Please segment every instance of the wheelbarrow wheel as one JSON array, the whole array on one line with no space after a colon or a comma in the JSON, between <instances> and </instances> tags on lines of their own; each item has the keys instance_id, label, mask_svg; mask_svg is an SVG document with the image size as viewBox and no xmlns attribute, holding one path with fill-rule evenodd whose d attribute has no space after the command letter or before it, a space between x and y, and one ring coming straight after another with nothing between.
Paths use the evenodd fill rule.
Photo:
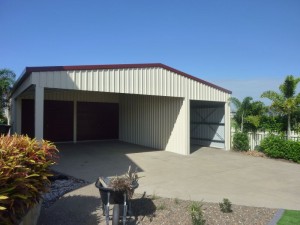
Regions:
<instances>
[{"instance_id":1,"label":"wheelbarrow wheel","mask_svg":"<svg viewBox=\"0 0 300 225\"><path fill-rule=\"evenodd\" d=\"M119 204L115 204L113 208L113 212L112 225L118 225L119 223L120 215L120 211Z\"/></svg>"}]
</instances>

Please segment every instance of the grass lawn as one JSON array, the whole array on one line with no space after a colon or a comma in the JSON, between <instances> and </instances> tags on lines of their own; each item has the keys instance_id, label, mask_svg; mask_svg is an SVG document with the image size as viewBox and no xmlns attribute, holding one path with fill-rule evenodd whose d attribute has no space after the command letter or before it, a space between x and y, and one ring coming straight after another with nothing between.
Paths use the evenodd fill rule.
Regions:
<instances>
[{"instance_id":1,"label":"grass lawn","mask_svg":"<svg viewBox=\"0 0 300 225\"><path fill-rule=\"evenodd\" d=\"M292 210L285 210L282 217L281 218L278 222L277 225L291 225L300 224L300 211Z\"/></svg>"}]
</instances>

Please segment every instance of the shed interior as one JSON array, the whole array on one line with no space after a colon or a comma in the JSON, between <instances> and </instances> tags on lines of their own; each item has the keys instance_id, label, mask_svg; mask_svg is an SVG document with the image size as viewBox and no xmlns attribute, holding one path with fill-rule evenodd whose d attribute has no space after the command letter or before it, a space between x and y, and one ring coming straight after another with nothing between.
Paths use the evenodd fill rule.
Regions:
<instances>
[{"instance_id":1,"label":"shed interior","mask_svg":"<svg viewBox=\"0 0 300 225\"><path fill-rule=\"evenodd\" d=\"M45 89L43 129L43 138L55 142L85 141L94 140L118 140L163 150L175 149L176 147L184 144L183 139L179 139L180 133L184 124L183 116L178 116L182 110L183 98L158 96L136 95L128 94L112 93L50 89ZM34 88L30 88L21 95L21 133L34 138L35 132Z\"/></svg>"},{"instance_id":2,"label":"shed interior","mask_svg":"<svg viewBox=\"0 0 300 225\"><path fill-rule=\"evenodd\" d=\"M190 137L191 149L194 149L193 145L194 146L212 147L221 148L225 148L225 103L221 102L201 101L191 100L190 105Z\"/></svg>"}]
</instances>

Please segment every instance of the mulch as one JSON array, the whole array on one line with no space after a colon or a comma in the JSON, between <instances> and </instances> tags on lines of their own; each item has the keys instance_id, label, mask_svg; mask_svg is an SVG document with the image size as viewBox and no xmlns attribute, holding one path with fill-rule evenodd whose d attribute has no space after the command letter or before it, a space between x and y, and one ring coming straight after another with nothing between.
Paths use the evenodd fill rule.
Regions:
<instances>
[{"instance_id":1,"label":"mulch","mask_svg":"<svg viewBox=\"0 0 300 225\"><path fill-rule=\"evenodd\" d=\"M132 202L132 218L128 224L133 225L137 224L144 225L174 225L178 224L183 225L191 225L192 223L190 211L190 207L194 202L192 201L175 199L156 197L158 196L148 196L134 195ZM277 211L277 209L273 209L260 207L253 207L236 205L232 204L232 213L225 213L221 212L219 204L215 203L201 202L203 215L207 225L267 225L272 219Z\"/></svg>"}]
</instances>

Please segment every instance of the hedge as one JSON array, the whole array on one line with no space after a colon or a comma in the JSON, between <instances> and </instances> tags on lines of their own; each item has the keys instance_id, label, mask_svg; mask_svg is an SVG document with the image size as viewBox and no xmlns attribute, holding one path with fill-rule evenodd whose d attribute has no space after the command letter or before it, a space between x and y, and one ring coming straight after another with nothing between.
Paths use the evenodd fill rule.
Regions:
<instances>
[{"instance_id":1,"label":"hedge","mask_svg":"<svg viewBox=\"0 0 300 225\"><path fill-rule=\"evenodd\" d=\"M1 135L0 140L0 221L4 224L17 224L24 215L35 203L39 202L41 196L49 187L50 182L47 178L52 175L50 174L49 167L55 163L58 157L57 156L58 151L56 147L53 143L44 140L42 141L38 141L27 136L18 135L8 136Z\"/></svg>"},{"instance_id":2,"label":"hedge","mask_svg":"<svg viewBox=\"0 0 300 225\"><path fill-rule=\"evenodd\" d=\"M261 145L262 151L268 156L272 158L279 158L284 159L291 160L295 162L300 163L300 142L295 141L291 140L287 140L283 137L279 136L271 135L262 140Z\"/></svg>"}]
</instances>

